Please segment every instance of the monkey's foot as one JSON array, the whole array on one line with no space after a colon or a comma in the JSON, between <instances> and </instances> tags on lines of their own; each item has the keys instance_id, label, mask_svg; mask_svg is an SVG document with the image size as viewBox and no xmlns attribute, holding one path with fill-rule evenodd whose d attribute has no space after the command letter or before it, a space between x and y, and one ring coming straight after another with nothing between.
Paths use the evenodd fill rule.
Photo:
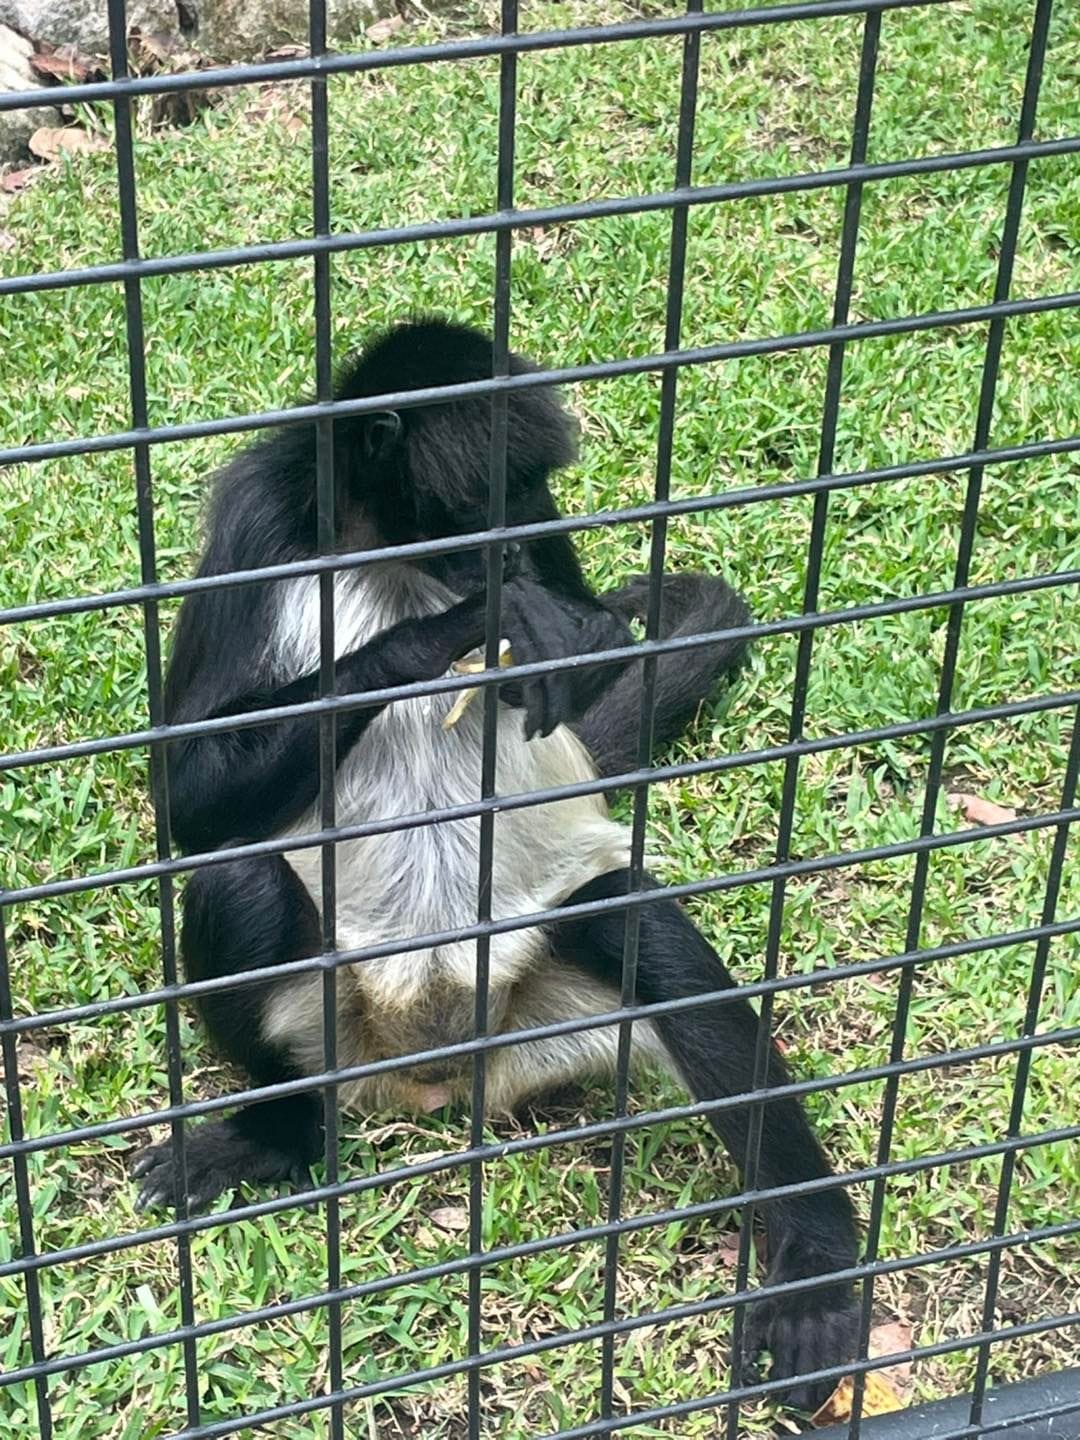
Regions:
<instances>
[{"instance_id":1,"label":"monkey's foot","mask_svg":"<svg viewBox=\"0 0 1080 1440\"><path fill-rule=\"evenodd\" d=\"M295 1149L268 1144L265 1140L242 1134L230 1119L203 1124L186 1132L184 1150L186 1184L180 1196L184 1211L191 1215L206 1210L220 1195L236 1190L242 1182L258 1185L284 1181L302 1184L308 1170L308 1160ZM130 1170L133 1178L143 1181L135 1205L141 1211L173 1206L177 1191L178 1157L171 1141L147 1148L137 1156Z\"/></svg>"},{"instance_id":2,"label":"monkey's foot","mask_svg":"<svg viewBox=\"0 0 1080 1440\"><path fill-rule=\"evenodd\" d=\"M839 1365L853 1358L857 1350L858 1312L849 1287L831 1287L791 1294L755 1304L747 1317L742 1383L750 1384L761 1379L755 1363L762 1350L768 1350L773 1361L768 1376L773 1380L797 1376ZM819 1408L835 1388L836 1380L799 1381L773 1397L792 1408L812 1412ZM773 1275L772 1282L777 1284L781 1277Z\"/></svg>"}]
</instances>

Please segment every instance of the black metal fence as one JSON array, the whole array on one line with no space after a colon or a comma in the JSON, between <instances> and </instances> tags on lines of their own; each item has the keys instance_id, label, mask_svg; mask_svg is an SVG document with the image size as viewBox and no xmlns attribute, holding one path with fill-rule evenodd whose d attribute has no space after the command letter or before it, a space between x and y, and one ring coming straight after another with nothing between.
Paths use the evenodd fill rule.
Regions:
<instances>
[{"instance_id":1,"label":"black metal fence","mask_svg":"<svg viewBox=\"0 0 1080 1440\"><path fill-rule=\"evenodd\" d=\"M846 1274L861 1285L861 1358L831 1374L857 1377L849 1437L879 1432L860 1418L865 1374L898 1358L867 1357L877 1277L975 1256L986 1263L981 1322L972 1334L909 1351L917 1359L969 1349L975 1356L972 1394L941 1426L923 1417L888 1433L970 1437L1041 1422L1025 1434L1080 1434L1080 1398L1073 1387L1035 1392L1019 1412L987 1404L993 1344L1080 1324L1078 1313L996 1323L1001 1260L1007 1250L1080 1233L1076 1219L1018 1233L1007 1228L1017 1158L1036 1147L1080 1136L1080 1125L1026 1134L1023 1115L1033 1057L1041 1046L1074 1044L1080 1029L1038 1026L1052 940L1080 932L1080 920L1056 915L1080 768L1080 692L1075 689L972 710L952 709L963 616L969 602L1076 585L1080 571L968 583L985 469L1080 451L1077 435L992 448L991 422L1007 321L1080 305L1078 293L1014 298L1012 284L1029 165L1038 158L1077 154L1080 138L1035 139L1052 0L1036 0L1030 34L1010 37L1029 57L1015 144L958 154L868 164L867 145L883 12L943 3L939 0L829 0L709 13L695 0L680 15L563 31L518 33L517 0L502 0L502 34L348 55L327 51L325 0L311 0L310 56L187 74L130 75L124 0L109 0L112 80L71 86L64 98L114 107L123 259L114 263L0 279L0 296L120 282L125 294L132 426L123 432L3 447L5 466L120 449L134 454L142 581L136 588L11 607L0 613L5 626L127 605L142 607L150 724L135 733L83 739L3 756L0 771L15 771L123 749L149 750L158 852L152 861L0 893L0 917L20 902L157 879L162 935L162 986L37 1014L18 1014L0 925L0 1015L9 1133L0 1155L13 1174L21 1223L16 1255L0 1273L23 1278L27 1322L25 1361L0 1377L0 1387L33 1384L39 1436L61 1435L50 1414L50 1382L142 1352L178 1346L185 1359L187 1424L174 1440L207 1440L319 1412L344 1436L350 1403L457 1376L468 1377L468 1435L485 1433L482 1375L492 1366L588 1341L600 1342L600 1414L561 1438L617 1433L711 1408L726 1409L726 1434L739 1434L739 1403L778 1389L777 1382L719 1388L712 1394L624 1414L612 1405L615 1339L636 1329L734 1309L736 1338L751 1288L748 1223L730 1293L660 1311L616 1317L615 1290L621 1239L684 1215L752 1207L774 1193L758 1187L753 1156L742 1193L645 1217L621 1217L624 1137L661 1118L705 1115L727 1100L627 1113L627 1043L622 1044L614 1118L491 1145L483 1132L484 1057L496 1047L596 1024L622 1027L652 1011L633 1005L636 925L627 926L622 1007L603 1016L508 1035L487 1033L486 979L491 936L540 923L563 911L492 921L490 888L495 812L565 796L565 789L498 797L493 786L497 669L471 680L487 695L483 794L473 805L335 828L332 717L357 699L330 695L301 708L324 717L322 830L299 843L320 847L332 887L336 840L470 815L481 817L481 858L476 925L437 936L416 936L408 948L475 937L479 981L475 1039L427 1053L425 1059L473 1056L475 1098L468 1146L457 1153L364 1177L341 1175L338 1164L338 1088L343 1081L407 1065L416 1058L338 1068L334 1025L325 1024L325 1074L245 1092L249 1099L318 1088L325 1091L325 1180L313 1189L49 1252L36 1247L28 1159L32 1154L169 1123L182 1170L185 1121L233 1106L236 1096L186 1102L178 1009L184 999L235 985L235 978L182 985L177 974L173 882L200 865L300 847L294 837L182 859L171 855L163 741L243 724L243 718L167 727L163 720L158 605L204 587L315 573L329 598L335 572L365 564L363 552L204 580L158 583L151 470L156 445L307 419L317 422L320 536L333 537L332 416L490 393L495 417L489 528L472 538L486 543L494 590L502 564L506 396L521 387L648 373L663 377L655 494L650 504L526 527L528 537L633 521L651 527L652 593L646 639L639 769L574 789L576 794L633 788L633 872L641 884L649 784L779 761L784 777L774 863L748 871L694 878L659 893L682 898L765 884L772 889L762 977L745 987L769 1026L774 995L822 984L823 972L779 974L785 889L793 879L907 855L914 860L904 952L835 967L827 979L899 974L888 1061L872 1069L797 1081L788 1091L801 1096L879 1080L884 1094L874 1163L838 1178L870 1193L865 1258ZM783 496L814 496L802 613L745 628L755 638L797 636L788 742L768 749L653 767L648 760L656 656L717 638L658 639L659 594L669 519L777 499L770 485L675 501L669 497L678 374L683 367L817 347L828 350L817 473L784 486ZM143 260L139 253L132 111L137 97L274 80L308 80L312 105L313 238ZM327 83L334 74L498 56L501 77L495 213L344 234L330 224ZM317 398L307 407L166 426L149 424L141 284L148 277L306 257L312 261L316 328ZM670 191L520 210L514 208L516 63L524 52L682 36L682 84L676 168ZM691 184L699 47L707 32L845 15L862 17L862 51L849 160L845 168L712 185ZM496 236L495 369L491 381L331 404L331 257L411 241L484 234ZM653 210L672 214L665 351L641 358L613 357L540 375L510 376L511 242L518 229ZM830 187L847 192L831 325L814 331L680 349L688 222L691 207ZM880 180L986 166L1009 169L993 302L853 325L849 310L864 188ZM833 469L843 366L851 342L961 325L986 331L977 417L969 451L846 474ZM946 473L967 477L953 584L948 590L821 611L818 606L830 495L839 491ZM167 1016L169 1105L158 1111L30 1137L25 1134L16 1041L38 1030L158 1006ZM934 715L847 734L807 739L804 732L813 645L819 630L919 610L942 612L946 634ZM918 838L818 858L792 858L800 764L809 755L906 737L924 737L930 761ZM1073 711L1071 744L1058 809L973 829L935 830L948 736L977 723ZM196 1320L190 1240L201 1231L303 1207L322 1207L327 1251L326 1289L219 1320ZM177 1247L181 1325L74 1355L46 1331L38 1282L45 1268L160 1243ZM1053 845L1039 924L928 948L922 941L922 915L931 856L951 846L1037 831L1049 831ZM461 1167L471 1177L467 1255L359 1284L341 1283L341 1198ZM608 1221L582 1230L484 1250L482 1230L485 1161L595 1136L612 1143ZM921 970L942 957L996 952L1022 943L1034 947L1025 1018L1019 1035L955 1051L905 1058L905 1033ZM468 1277L468 1354L447 1363L362 1384L347 1384L342 1357L341 1307L416 1281ZM308 1397L224 1419L205 1415L200 1396L199 1340L318 1308L329 1312L327 1364ZM605 1246L604 1320L591 1326L485 1351L480 1321L481 1282L488 1266L587 1240ZM1005 1054L1017 1057L1007 1132L911 1161L892 1157L902 1077ZM992 1233L896 1260L878 1257L886 1190L892 1178L991 1155L1002 1159ZM331 1017L339 966L402 950L401 941L340 952L328 907L321 955L283 968L320 973ZM658 893L639 891L622 900L575 907L578 914L616 903L636 916ZM0 95L0 110L50 102L54 93ZM460 548L460 540L395 547L402 558ZM388 700L462 685L447 680L380 692ZM332 603L322 639L324 681L333 679ZM498 613L489 614L488 658L498 652Z\"/></svg>"}]
</instances>

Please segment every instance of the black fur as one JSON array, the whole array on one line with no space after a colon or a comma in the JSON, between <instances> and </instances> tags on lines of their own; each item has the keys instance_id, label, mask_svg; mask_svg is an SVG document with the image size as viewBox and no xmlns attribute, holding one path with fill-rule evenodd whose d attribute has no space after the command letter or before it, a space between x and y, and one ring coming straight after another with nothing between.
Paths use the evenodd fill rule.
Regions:
<instances>
[{"instance_id":1,"label":"black fur","mask_svg":"<svg viewBox=\"0 0 1080 1440\"><path fill-rule=\"evenodd\" d=\"M841 1284L810 1290L784 1300L760 1302L749 1313L745 1351L748 1359L768 1348L777 1378L815 1370L854 1353L858 1319L851 1286ZM752 1088L758 1021L748 1001L717 1002L656 1019L655 1026L695 1100L737 1095ZM769 1262L766 1284L776 1284L850 1267L856 1259L856 1234L852 1205L845 1191L838 1189L764 1205ZM636 986L638 1003L651 1004L735 987L723 963L676 902L654 901L640 909ZM789 1098L764 1105L757 1184L763 1188L822 1178L831 1170L798 1102ZM553 945L561 959L616 987L620 987L627 912L618 911L559 923L553 930ZM710 1120L741 1171L745 1165L749 1112L744 1108L717 1111ZM629 873L614 872L582 887L566 903L572 905L628 893ZM816 1409L833 1389L832 1384L796 1386L786 1397L797 1408ZM770 1055L768 1083L783 1084L791 1078L775 1046Z\"/></svg>"},{"instance_id":2,"label":"black fur","mask_svg":"<svg viewBox=\"0 0 1080 1440\"><path fill-rule=\"evenodd\" d=\"M182 958L186 977L194 982L317 955L321 950L319 917L307 892L282 855L270 855L223 863L195 872L185 890ZM195 1212L245 1181L259 1183L301 1179L321 1151L321 1102L319 1094L309 1092L243 1107L227 1118L189 1129L184 1141L188 1209ZM260 1086L300 1077L275 1048L266 1044L256 1023L259 1009L270 987L264 982L239 991L210 992L197 1005L218 1050ZM164 1144L145 1150L132 1171L143 1183L138 1199L140 1208L172 1203L175 1183L173 1147Z\"/></svg>"},{"instance_id":3,"label":"black fur","mask_svg":"<svg viewBox=\"0 0 1080 1440\"><path fill-rule=\"evenodd\" d=\"M339 551L469 533L487 528L491 401L474 397L335 420L334 456ZM172 744L168 760L175 839L185 852L215 849L239 834L250 841L278 833L314 802L318 783L318 721L305 717ZM294 703L319 693L315 674L282 685L268 682L263 669L280 594L272 582L188 596L177 625L166 687L167 716L177 723ZM233 974L318 953L320 936L316 907L286 860L279 856L213 866L195 874L185 892L182 956L189 978ZM301 423L268 436L239 457L217 479L200 575L264 566L316 554L315 427ZM502 596L502 626L517 664L586 654L631 643L630 619L643 617L649 591L645 576L604 598L593 594L568 536L549 536L509 547ZM337 691L358 692L437 677L484 638L486 552L478 548L417 562L464 598L440 616L397 623L337 662ZM188 1205L198 1209L243 1180L278 1181L303 1172L319 1151L321 1132L318 1098L303 1096L258 1105L193 1130L187 1142ZM546 734L562 723L577 729L603 775L637 766L641 662L575 666L501 689L503 700L524 710L525 735ZM489 378L493 347L484 335L427 319L381 335L344 371L337 395L364 397ZM574 429L551 389L531 387L508 395L507 526L557 517L548 477L574 457ZM751 1083L756 1025L751 1007L739 1000L658 1020L658 1030L694 1096L737 1094ZM754 1307L751 1348L769 1348L778 1376L847 1358L855 1336L850 1288L840 1285ZM645 1003L732 985L721 961L677 906L662 901L641 913L638 998ZM825 1273L852 1262L856 1243L850 1205L842 1191L768 1208L770 1280ZM201 1011L217 1046L261 1084L293 1076L288 1057L263 1037L261 1015L270 982L204 998ZM657 746L677 737L744 649L739 640L717 642L666 658L658 666L654 737ZM700 575L665 576L661 634L672 637L747 625L747 606L724 580ZM795 1101L767 1106L760 1163L762 1184L782 1184L829 1174L827 1163ZM551 935L556 959L618 988L625 919L615 913L555 926ZM154 1147L137 1162L145 1205L168 1203L175 1185L171 1147ZM337 719L338 761L354 747L380 707L368 704ZM746 1114L728 1110L715 1118L716 1129L739 1163L744 1159ZM575 900L625 892L626 876L621 872L588 883ZM820 1397L804 1386L792 1398L807 1405ZM787 1074L774 1052L770 1081ZM514 358L513 373L531 373L530 362Z\"/></svg>"}]
</instances>

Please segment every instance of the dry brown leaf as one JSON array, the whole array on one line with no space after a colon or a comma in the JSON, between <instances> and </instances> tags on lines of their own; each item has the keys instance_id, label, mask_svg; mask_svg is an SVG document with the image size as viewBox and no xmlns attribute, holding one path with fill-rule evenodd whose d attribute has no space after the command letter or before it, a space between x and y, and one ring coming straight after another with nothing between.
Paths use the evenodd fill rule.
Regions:
<instances>
[{"instance_id":1,"label":"dry brown leaf","mask_svg":"<svg viewBox=\"0 0 1080 1440\"><path fill-rule=\"evenodd\" d=\"M22 169L8 172L0 176L0 188L6 193L15 193L27 187L40 172L39 167L29 167Z\"/></svg>"},{"instance_id":2,"label":"dry brown leaf","mask_svg":"<svg viewBox=\"0 0 1080 1440\"><path fill-rule=\"evenodd\" d=\"M43 160L54 161L64 154L82 154L106 151L110 148L110 142L105 136L77 127L41 127L32 134L28 143L32 153Z\"/></svg>"},{"instance_id":3,"label":"dry brown leaf","mask_svg":"<svg viewBox=\"0 0 1080 1440\"><path fill-rule=\"evenodd\" d=\"M904 1406L893 1387L881 1372L870 1371L866 1373L861 1413L866 1416L882 1415L901 1410ZM845 1376L824 1404L811 1418L811 1425L818 1428L848 1420L853 1412L854 1384L852 1376Z\"/></svg>"},{"instance_id":4,"label":"dry brown leaf","mask_svg":"<svg viewBox=\"0 0 1080 1440\"><path fill-rule=\"evenodd\" d=\"M861 1413L868 1416L886 1414L903 1409L911 1394L911 1362L904 1361L884 1369L867 1372ZM870 1332L867 1354L872 1358L881 1358L896 1353L903 1353L911 1348L912 1332L911 1325L901 1319L876 1325ZM854 1380L851 1376L843 1378L828 1400L812 1418L811 1424L817 1427L848 1420L851 1416L854 1394Z\"/></svg>"},{"instance_id":5,"label":"dry brown leaf","mask_svg":"<svg viewBox=\"0 0 1080 1440\"><path fill-rule=\"evenodd\" d=\"M309 53L309 48L301 44L284 44L268 52L264 58L268 61L280 61L306 57Z\"/></svg>"},{"instance_id":6,"label":"dry brown leaf","mask_svg":"<svg viewBox=\"0 0 1080 1440\"><path fill-rule=\"evenodd\" d=\"M729 1231L724 1234L717 1251L716 1258L721 1265L730 1268L736 1267L738 1262L740 1250L740 1236L738 1231Z\"/></svg>"},{"instance_id":7,"label":"dry brown leaf","mask_svg":"<svg viewBox=\"0 0 1080 1440\"><path fill-rule=\"evenodd\" d=\"M868 1350L870 1357L877 1358L908 1351L912 1344L912 1328L910 1324L900 1319L875 1326L870 1332ZM878 1372L891 1383L899 1398L906 1403L910 1396L912 1385L912 1365L910 1361L903 1361Z\"/></svg>"},{"instance_id":8,"label":"dry brown leaf","mask_svg":"<svg viewBox=\"0 0 1080 1440\"><path fill-rule=\"evenodd\" d=\"M243 113L246 120L254 123L278 126L292 138L305 133L309 125L309 112L306 107L297 109L297 96L290 90L272 85L263 88L250 106L246 107Z\"/></svg>"},{"instance_id":9,"label":"dry brown leaf","mask_svg":"<svg viewBox=\"0 0 1080 1440\"><path fill-rule=\"evenodd\" d=\"M444 1230L452 1232L460 1232L468 1228L469 1219L467 1208L458 1206L439 1207L431 1212L426 1217L436 1226Z\"/></svg>"},{"instance_id":10,"label":"dry brown leaf","mask_svg":"<svg viewBox=\"0 0 1080 1440\"><path fill-rule=\"evenodd\" d=\"M29 64L34 73L43 78L84 82L89 78L101 76L103 72L97 62L76 52L72 46L64 46L51 53L39 53L29 56Z\"/></svg>"},{"instance_id":11,"label":"dry brown leaf","mask_svg":"<svg viewBox=\"0 0 1080 1440\"><path fill-rule=\"evenodd\" d=\"M974 824L987 826L1010 822L1018 817L1015 809L997 804L978 796L955 792L948 795L949 804L962 811L965 818Z\"/></svg>"},{"instance_id":12,"label":"dry brown leaf","mask_svg":"<svg viewBox=\"0 0 1080 1440\"><path fill-rule=\"evenodd\" d=\"M401 15L391 15L374 23L366 28L365 35L373 43L378 44L390 38L396 33L405 27L406 21Z\"/></svg>"},{"instance_id":13,"label":"dry brown leaf","mask_svg":"<svg viewBox=\"0 0 1080 1440\"><path fill-rule=\"evenodd\" d=\"M17 247L17 238L11 233L6 231L0 231L0 253L7 252Z\"/></svg>"}]
</instances>

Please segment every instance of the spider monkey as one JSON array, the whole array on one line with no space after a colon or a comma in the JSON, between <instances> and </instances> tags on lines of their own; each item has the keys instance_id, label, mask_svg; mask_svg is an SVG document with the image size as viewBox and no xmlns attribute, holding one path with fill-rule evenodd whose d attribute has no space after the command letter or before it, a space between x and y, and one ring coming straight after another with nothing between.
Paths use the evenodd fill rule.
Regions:
<instances>
[{"instance_id":1,"label":"spider monkey","mask_svg":"<svg viewBox=\"0 0 1080 1440\"><path fill-rule=\"evenodd\" d=\"M468 534L487 527L492 401L477 397L334 418L334 482L338 552ZM307 701L319 695L319 580L306 576L189 593L179 614L165 687L167 719L178 724ZM479 547L417 560L372 562L334 577L336 688L340 695L435 679L485 640L486 556ZM319 720L303 716L171 742L167 761L174 839L186 854L319 829ZM500 687L496 790L518 793L624 773L637 765L642 661L568 668ZM336 715L336 819L342 826L479 798L484 705L472 705L451 730L443 727L454 693L357 706ZM468 926L476 921L479 820L468 817L337 843L336 940L348 949ZM183 896L182 960L189 980L226 976L320 954L321 853L319 847L232 860L194 872ZM455 1043L474 1034L476 944L470 940L366 960L338 971L337 1058L345 1067ZM628 893L630 837L595 793L496 814L491 912L495 920ZM501 1033L614 1009L619 1002L626 910L606 910L491 937L489 1027ZM316 426L286 426L243 452L217 477L200 576L316 556ZM646 613L648 577L600 597L588 585L568 535L550 534L508 547L500 626L518 665L633 644L629 621ZM321 1151L321 1094L308 1092L251 1104L192 1129L186 1140L187 1207L196 1211L242 1182L270 1183L301 1175ZM322 976L312 973L204 994L198 1007L217 1047L261 1086L323 1069ZM753 1085L757 1016L744 999L665 1014L633 1025L633 1060L666 1067L700 1100L737 1094ZM345 400L484 379L493 375L490 338L438 319L419 319L379 334L346 369L335 393ZM751 1306L747 1351L769 1350L777 1379L837 1363L854 1353L855 1311L851 1286L838 1281ZM553 389L538 385L509 393L505 510L509 527L558 518L548 477L574 458L574 430ZM856 1230L847 1193L838 1187L764 1205L770 1284L827 1274L855 1262ZM659 900L640 907L636 1000L643 1005L734 987L723 962L676 902ZM611 1026L497 1048L487 1056L486 1099L496 1112L614 1066L618 1030ZM673 741L740 655L742 644L720 641L658 660L654 733L657 746ZM341 1086L342 1105L363 1110L405 1106L429 1111L470 1095L468 1059L382 1073ZM797 1101L786 1097L764 1105L758 1183L768 1188L832 1173ZM685 573L663 577L663 637L742 627L749 616L743 599L721 578ZM135 1163L143 1207L172 1202L174 1156L168 1143L145 1150ZM746 1162L748 1110L714 1112L709 1121L738 1164ZM810 1408L824 1398L821 1385L794 1385L788 1402ZM790 1078L774 1048L768 1083ZM532 362L513 356L512 374L535 372Z\"/></svg>"}]
</instances>

